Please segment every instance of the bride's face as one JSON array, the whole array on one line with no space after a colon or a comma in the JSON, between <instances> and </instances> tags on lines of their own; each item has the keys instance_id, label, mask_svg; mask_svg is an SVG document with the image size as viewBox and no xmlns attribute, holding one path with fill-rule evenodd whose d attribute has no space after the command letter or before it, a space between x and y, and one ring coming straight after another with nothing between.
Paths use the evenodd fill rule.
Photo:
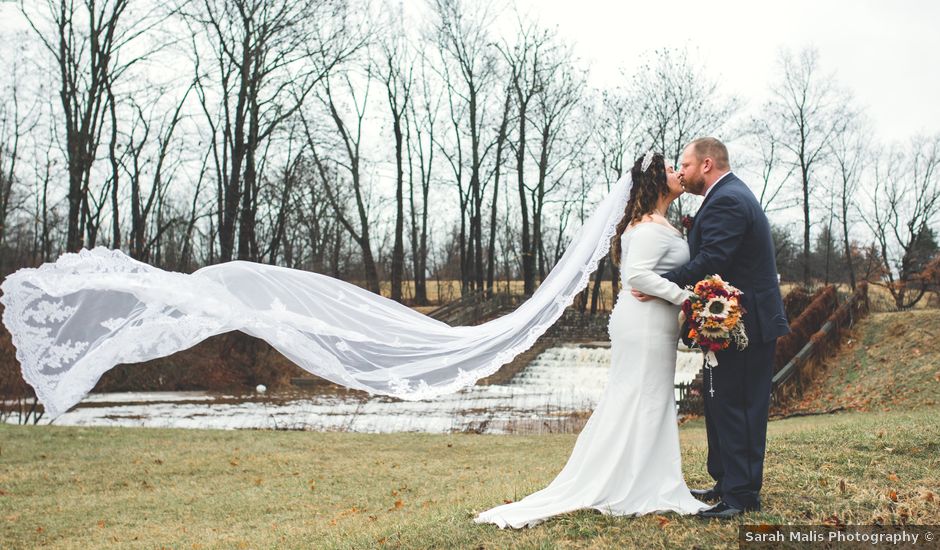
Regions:
<instances>
[{"instance_id":1,"label":"bride's face","mask_svg":"<svg viewBox=\"0 0 940 550\"><path fill-rule=\"evenodd\" d=\"M676 198L682 195L685 191L675 170L672 166L666 166L665 170L667 179L667 186L669 190L669 198Z\"/></svg>"}]
</instances>

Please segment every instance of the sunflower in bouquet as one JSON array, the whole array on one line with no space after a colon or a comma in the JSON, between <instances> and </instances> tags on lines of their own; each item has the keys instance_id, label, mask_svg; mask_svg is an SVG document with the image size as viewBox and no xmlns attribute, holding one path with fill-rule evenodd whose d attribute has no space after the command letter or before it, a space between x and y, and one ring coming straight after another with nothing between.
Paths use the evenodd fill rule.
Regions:
<instances>
[{"instance_id":1,"label":"sunflower in bouquet","mask_svg":"<svg viewBox=\"0 0 940 550\"><path fill-rule=\"evenodd\" d=\"M683 303L681 315L688 324L687 338L703 351L705 364L709 369L719 365L715 352L729 348L734 343L739 350L746 349L748 341L743 322L745 310L741 304L742 292L716 275L710 275L693 286L687 287L693 294ZM714 395L713 385L709 392Z\"/></svg>"}]
</instances>

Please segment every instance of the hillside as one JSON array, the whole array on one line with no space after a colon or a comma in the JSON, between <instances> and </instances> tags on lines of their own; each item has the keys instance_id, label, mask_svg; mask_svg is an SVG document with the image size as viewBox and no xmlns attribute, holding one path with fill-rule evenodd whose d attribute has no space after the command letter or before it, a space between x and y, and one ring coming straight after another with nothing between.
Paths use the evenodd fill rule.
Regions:
<instances>
[{"instance_id":1,"label":"hillside","mask_svg":"<svg viewBox=\"0 0 940 550\"><path fill-rule=\"evenodd\" d=\"M792 406L790 410L811 411L825 411L840 408L864 411L888 411L894 409L908 410L936 406L940 399L940 309L888 313L875 313L861 321L847 338L838 354L829 360L817 385L806 393L800 402Z\"/></svg>"}]
</instances>

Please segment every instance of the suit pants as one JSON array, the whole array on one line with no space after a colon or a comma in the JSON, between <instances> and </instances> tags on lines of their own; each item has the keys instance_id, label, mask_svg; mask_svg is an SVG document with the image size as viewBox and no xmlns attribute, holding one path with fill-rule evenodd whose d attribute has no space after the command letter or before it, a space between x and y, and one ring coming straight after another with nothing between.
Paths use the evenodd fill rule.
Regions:
<instances>
[{"instance_id":1,"label":"suit pants","mask_svg":"<svg viewBox=\"0 0 940 550\"><path fill-rule=\"evenodd\" d=\"M718 366L704 372L704 389L705 417L708 445L707 471L716 482L715 489L727 505L744 510L759 510L763 471L776 339L769 342L751 342L745 350L739 351L733 348L717 353ZM711 386L714 390L714 396L710 395Z\"/></svg>"}]
</instances>

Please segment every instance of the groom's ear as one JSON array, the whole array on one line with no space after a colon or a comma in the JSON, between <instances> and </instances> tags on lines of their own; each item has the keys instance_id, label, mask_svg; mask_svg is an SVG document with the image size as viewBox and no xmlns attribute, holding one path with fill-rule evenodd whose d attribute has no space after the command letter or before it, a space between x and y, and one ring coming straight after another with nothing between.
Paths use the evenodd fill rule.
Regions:
<instances>
[{"instance_id":1,"label":"groom's ear","mask_svg":"<svg viewBox=\"0 0 940 550\"><path fill-rule=\"evenodd\" d=\"M706 173L710 172L714 165L713 159L707 156L702 163L702 173Z\"/></svg>"}]
</instances>

